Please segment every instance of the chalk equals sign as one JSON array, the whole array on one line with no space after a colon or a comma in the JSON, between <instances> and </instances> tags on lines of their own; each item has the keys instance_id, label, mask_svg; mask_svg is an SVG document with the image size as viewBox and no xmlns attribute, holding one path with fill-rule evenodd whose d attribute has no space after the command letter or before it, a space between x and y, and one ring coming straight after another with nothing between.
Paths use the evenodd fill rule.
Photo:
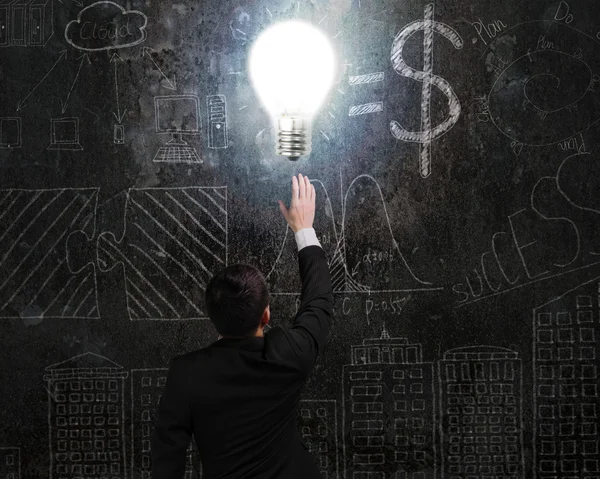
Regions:
<instances>
[{"instance_id":1,"label":"chalk equals sign","mask_svg":"<svg viewBox=\"0 0 600 479\"><path fill-rule=\"evenodd\" d=\"M363 104L350 106L348 115L352 117L353 116L375 113L383 111L383 101L376 101ZM349 77L349 85L362 85L364 84L380 82L384 80L384 72L375 72L359 75L354 75Z\"/></svg>"}]
</instances>

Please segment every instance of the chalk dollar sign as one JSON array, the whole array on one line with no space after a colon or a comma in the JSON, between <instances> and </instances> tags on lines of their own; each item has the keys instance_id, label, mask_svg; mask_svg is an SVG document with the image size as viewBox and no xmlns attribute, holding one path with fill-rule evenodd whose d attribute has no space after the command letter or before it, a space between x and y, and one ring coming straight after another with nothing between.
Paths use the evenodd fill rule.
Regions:
<instances>
[{"instance_id":1,"label":"chalk dollar sign","mask_svg":"<svg viewBox=\"0 0 600 479\"><path fill-rule=\"evenodd\" d=\"M391 61L396 72L401 75L422 82L421 117L421 131L408 131L394 119L390 123L390 129L393 136L397 139L421 144L419 163L419 169L422 177L428 177L431 172L431 142L451 129L457 121L460 115L461 109L460 103L450 84L445 79L433 74L433 48L434 32L444 36L451 42L456 49L462 49L463 41L457 32L448 25L433 20L434 16L434 4L429 4L425 6L424 19L415 21L407 25L394 39L391 51ZM424 57L423 71L416 70L408 65L402 57L404 47L409 38L421 29L424 33L424 39L423 43ZM432 128L430 106L432 85L436 86L447 97L449 110L448 115L444 121Z\"/></svg>"}]
</instances>

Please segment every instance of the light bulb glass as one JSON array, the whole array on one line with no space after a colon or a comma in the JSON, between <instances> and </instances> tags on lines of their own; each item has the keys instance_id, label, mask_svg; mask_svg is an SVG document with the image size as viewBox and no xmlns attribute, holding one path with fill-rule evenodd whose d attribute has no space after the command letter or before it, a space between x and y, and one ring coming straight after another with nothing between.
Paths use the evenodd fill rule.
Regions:
<instances>
[{"instance_id":1,"label":"light bulb glass","mask_svg":"<svg viewBox=\"0 0 600 479\"><path fill-rule=\"evenodd\" d=\"M271 26L259 35L251 49L249 59L249 71L252 83L263 104L273 117L289 116L310 119L323 102L334 81L335 73L335 55L333 47L327 36L320 30L309 23L297 20L287 20Z\"/></svg>"}]
</instances>

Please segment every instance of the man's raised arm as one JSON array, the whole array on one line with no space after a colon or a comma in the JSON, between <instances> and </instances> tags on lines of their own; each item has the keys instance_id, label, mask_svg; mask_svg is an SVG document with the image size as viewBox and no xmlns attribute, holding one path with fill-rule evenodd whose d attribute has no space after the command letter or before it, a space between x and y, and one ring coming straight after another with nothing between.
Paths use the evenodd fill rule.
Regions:
<instances>
[{"instance_id":1,"label":"man's raised arm","mask_svg":"<svg viewBox=\"0 0 600 479\"><path fill-rule=\"evenodd\" d=\"M304 366L304 370L308 373L312 367L317 356L326 343L333 314L333 294L330 274L325 254L317 238L313 225L315 210L315 189L307 177L298 174L298 179L293 176L291 205L288 210L280 200L280 209L294 232L298 248L299 270L302 283L301 296L301 303L289 333L289 337L292 347Z\"/></svg>"}]
</instances>

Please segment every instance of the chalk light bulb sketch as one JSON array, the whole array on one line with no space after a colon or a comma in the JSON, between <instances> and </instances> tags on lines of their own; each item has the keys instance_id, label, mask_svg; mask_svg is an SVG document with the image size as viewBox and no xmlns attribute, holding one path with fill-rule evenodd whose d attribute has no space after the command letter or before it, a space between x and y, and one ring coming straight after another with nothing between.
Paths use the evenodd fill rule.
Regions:
<instances>
[{"instance_id":1,"label":"chalk light bulb sketch","mask_svg":"<svg viewBox=\"0 0 600 479\"><path fill-rule=\"evenodd\" d=\"M325 99L334 82L336 71L336 58L333 46L324 32L308 23L297 20L287 20L269 27L258 36L250 51L249 62L249 70L251 81L263 105L269 112L277 130L277 140L276 153L294 160L311 152L311 122L314 115Z\"/></svg>"}]
</instances>

